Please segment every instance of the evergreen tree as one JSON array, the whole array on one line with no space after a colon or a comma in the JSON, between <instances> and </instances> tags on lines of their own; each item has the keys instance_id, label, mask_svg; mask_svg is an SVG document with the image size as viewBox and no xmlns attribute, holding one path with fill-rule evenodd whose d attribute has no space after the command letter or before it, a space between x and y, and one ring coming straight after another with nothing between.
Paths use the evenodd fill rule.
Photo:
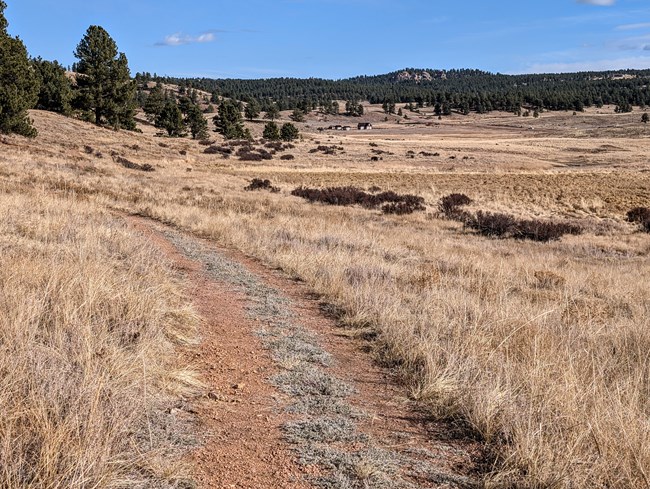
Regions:
<instances>
[{"instance_id":1,"label":"evergreen tree","mask_svg":"<svg viewBox=\"0 0 650 489\"><path fill-rule=\"evenodd\" d=\"M260 116L261 109L260 104L253 98L246 106L244 111L245 113L245 117L250 121Z\"/></svg>"},{"instance_id":2,"label":"evergreen tree","mask_svg":"<svg viewBox=\"0 0 650 489\"><path fill-rule=\"evenodd\" d=\"M216 131L223 135L227 139L238 139L247 138L249 134L247 132L244 128L240 105L232 100L230 99L225 99L218 108L218 113L213 119L214 123L216 127Z\"/></svg>"},{"instance_id":3,"label":"evergreen tree","mask_svg":"<svg viewBox=\"0 0 650 489\"><path fill-rule=\"evenodd\" d=\"M77 79L79 90L79 96L78 100L79 108L92 112L96 125L107 123L117 128L135 128L133 117L135 112L134 101L136 86L135 82L131 80L128 65L128 61L124 53L118 53L116 43L101 26L90 26L77 47L74 54L79 61L76 66L79 75Z\"/></svg>"},{"instance_id":4,"label":"evergreen tree","mask_svg":"<svg viewBox=\"0 0 650 489\"><path fill-rule=\"evenodd\" d=\"M280 130L277 124L271 121L266 124L264 128L263 134L263 138L272 141L276 141L280 139Z\"/></svg>"},{"instance_id":5,"label":"evergreen tree","mask_svg":"<svg viewBox=\"0 0 650 489\"><path fill-rule=\"evenodd\" d=\"M284 123L280 131L280 136L282 140L290 142L298 138L299 136L299 132L295 125L291 123Z\"/></svg>"},{"instance_id":6,"label":"evergreen tree","mask_svg":"<svg viewBox=\"0 0 650 489\"><path fill-rule=\"evenodd\" d=\"M272 121L276 121L274 120L279 117L280 113L279 107L275 103L271 103L273 104L270 104L265 113L265 114L264 118Z\"/></svg>"},{"instance_id":7,"label":"evergreen tree","mask_svg":"<svg viewBox=\"0 0 650 489\"><path fill-rule=\"evenodd\" d=\"M27 109L34 107L38 99L39 82L34 69L29 61L27 51L21 40L9 36L6 30L8 24L4 15L6 5L4 1L0 0L0 133L14 133L29 137L35 137L37 133L27 115Z\"/></svg>"},{"instance_id":8,"label":"evergreen tree","mask_svg":"<svg viewBox=\"0 0 650 489\"><path fill-rule=\"evenodd\" d=\"M32 60L32 64L40 81L40 89L36 108L60 113L66 115L70 113L71 109L72 90L70 81L67 77L64 68L56 61L52 62L43 60L39 57Z\"/></svg>"},{"instance_id":9,"label":"evergreen tree","mask_svg":"<svg viewBox=\"0 0 650 489\"><path fill-rule=\"evenodd\" d=\"M143 106L146 118L151 121L155 121L166 105L166 95L160 83L157 83L150 91Z\"/></svg>"},{"instance_id":10,"label":"evergreen tree","mask_svg":"<svg viewBox=\"0 0 650 489\"><path fill-rule=\"evenodd\" d=\"M291 120L295 122L304 122L305 118L305 114L301 109L295 108L290 117Z\"/></svg>"},{"instance_id":11,"label":"evergreen tree","mask_svg":"<svg viewBox=\"0 0 650 489\"><path fill-rule=\"evenodd\" d=\"M191 105L187 112L185 122L190 131L191 134L194 139L207 139L208 133L207 135L208 125L207 120L205 119L201 110L198 105Z\"/></svg>"},{"instance_id":12,"label":"evergreen tree","mask_svg":"<svg viewBox=\"0 0 650 489\"><path fill-rule=\"evenodd\" d=\"M155 127L166 130L170 137L180 137L184 135L185 127L182 113L175 101L169 99L156 119L155 123Z\"/></svg>"},{"instance_id":13,"label":"evergreen tree","mask_svg":"<svg viewBox=\"0 0 650 489\"><path fill-rule=\"evenodd\" d=\"M646 124L650 121L650 117L646 111L645 113L643 113L641 120L644 124Z\"/></svg>"}]
</instances>

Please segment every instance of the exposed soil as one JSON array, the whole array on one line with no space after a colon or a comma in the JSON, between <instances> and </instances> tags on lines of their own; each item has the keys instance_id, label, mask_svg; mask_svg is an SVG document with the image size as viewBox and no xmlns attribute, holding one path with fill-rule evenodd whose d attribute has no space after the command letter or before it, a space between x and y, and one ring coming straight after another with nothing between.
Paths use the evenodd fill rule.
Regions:
<instances>
[{"instance_id":1,"label":"exposed soil","mask_svg":"<svg viewBox=\"0 0 650 489\"><path fill-rule=\"evenodd\" d=\"M187 280L188 290L203 321L202 344L185 352L191 364L199 371L209 395L192 403L199 418L204 444L189 455L198 488L394 488L475 487L484 456L482 444L463 436L464 432L450 424L432 420L422 408L408 398L395 373L374 363L368 342L340 328L323 310L321 305L305 286L236 252L140 217L129 217L129 222L152 240Z\"/></svg>"}]
</instances>

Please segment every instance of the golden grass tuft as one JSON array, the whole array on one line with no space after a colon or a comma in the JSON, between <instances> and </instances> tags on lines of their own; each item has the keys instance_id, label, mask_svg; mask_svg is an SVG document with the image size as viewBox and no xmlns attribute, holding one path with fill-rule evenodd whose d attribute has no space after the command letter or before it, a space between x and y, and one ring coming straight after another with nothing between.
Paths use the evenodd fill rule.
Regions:
<instances>
[{"instance_id":1,"label":"golden grass tuft","mask_svg":"<svg viewBox=\"0 0 650 489\"><path fill-rule=\"evenodd\" d=\"M172 393L191 393L195 387L178 377L172 336L179 334L192 338L196 318L180 293L180 286L143 238L95 204L34 191L0 195L0 351L0 487L61 488L141 487L156 480L159 487L170 487L183 473L180 466L169 472L178 456L164 431L176 429L164 411L173 400Z\"/></svg>"}]
</instances>

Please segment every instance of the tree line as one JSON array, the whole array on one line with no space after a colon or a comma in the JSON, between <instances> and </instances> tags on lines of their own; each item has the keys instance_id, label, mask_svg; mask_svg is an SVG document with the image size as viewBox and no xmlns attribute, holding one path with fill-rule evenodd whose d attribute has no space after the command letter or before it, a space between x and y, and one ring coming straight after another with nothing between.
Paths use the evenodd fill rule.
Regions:
<instances>
[{"instance_id":1,"label":"tree line","mask_svg":"<svg viewBox=\"0 0 650 489\"><path fill-rule=\"evenodd\" d=\"M650 70L634 70L556 74L505 75L473 70L451 70L443 71L407 69L403 71L374 76L364 76L340 80L282 78L266 79L225 79L160 77L146 73L137 73L136 78L143 80L154 80L181 85L248 102L254 100L264 108L274 103L281 110L298 109L304 111L319 109L326 113L339 113L338 100L347 101L345 112L350 115L359 115L357 109L359 100L366 100L374 104L413 104L418 107L439 107L440 114L499 111L516 112L524 108L528 110L562 110L581 111L588 107L617 106L619 112L629 112L633 106L645 107L650 104Z\"/></svg>"}]
</instances>

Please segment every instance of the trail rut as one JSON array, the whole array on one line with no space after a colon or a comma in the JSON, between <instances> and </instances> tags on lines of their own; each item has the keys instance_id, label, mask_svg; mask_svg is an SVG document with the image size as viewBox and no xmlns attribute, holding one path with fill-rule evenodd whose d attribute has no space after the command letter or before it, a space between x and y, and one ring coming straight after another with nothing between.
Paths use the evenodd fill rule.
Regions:
<instances>
[{"instance_id":1,"label":"trail rut","mask_svg":"<svg viewBox=\"0 0 650 489\"><path fill-rule=\"evenodd\" d=\"M368 351L368 343L347 333L321 311L321 305L305 286L241 254L145 218L129 217L130 224L149 237L187 281L189 294L203 319L202 344L183 353L202 377L208 395L191 403L199 421L203 444L188 456L198 488L299 488L318 487L337 489L360 488L476 488L483 452L481 444L467 437L451 424L433 421L419 405L408 399L394 372L376 365Z\"/></svg>"}]
</instances>

